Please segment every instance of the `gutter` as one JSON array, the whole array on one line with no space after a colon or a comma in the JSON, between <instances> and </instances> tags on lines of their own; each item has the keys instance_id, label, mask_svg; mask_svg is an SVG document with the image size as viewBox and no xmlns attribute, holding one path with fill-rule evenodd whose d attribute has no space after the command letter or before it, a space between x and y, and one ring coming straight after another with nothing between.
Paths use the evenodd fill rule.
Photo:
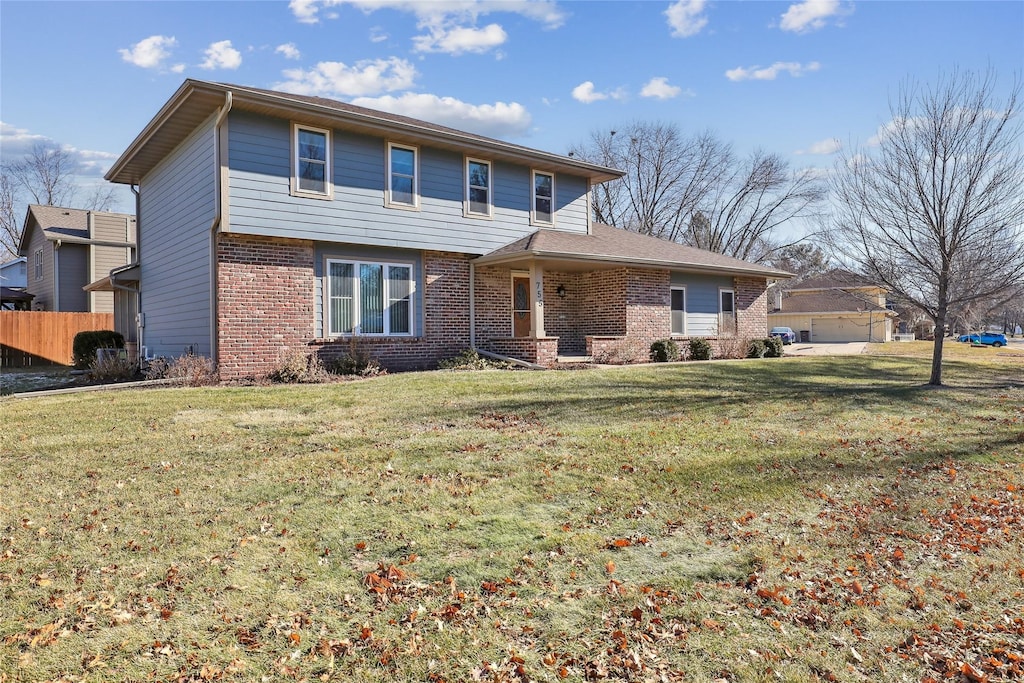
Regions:
<instances>
[{"instance_id":1,"label":"gutter","mask_svg":"<svg viewBox=\"0 0 1024 683\"><path fill-rule=\"evenodd\" d=\"M214 162L215 172L214 177L215 215L209 229L210 287L209 295L210 299L210 350L212 362L215 368L218 362L218 302L217 295L218 279L217 256L217 237L221 230L223 209L224 205L223 196L224 189L221 175L223 159L221 147L221 127L232 107L233 96L229 89L225 94L225 101L218 114L214 124Z\"/></svg>"},{"instance_id":2,"label":"gutter","mask_svg":"<svg viewBox=\"0 0 1024 683\"><path fill-rule=\"evenodd\" d=\"M483 265L495 265L527 259L543 259L606 263L620 265L662 268L678 270L683 269L712 274L734 274L753 275L774 279L787 279L794 276L789 273L778 271L768 271L738 267L687 263L679 261L668 261L657 259L634 258L626 259L614 255L586 254L567 252L523 251L492 259L482 256L475 260Z\"/></svg>"},{"instance_id":3,"label":"gutter","mask_svg":"<svg viewBox=\"0 0 1024 683\"><path fill-rule=\"evenodd\" d=\"M53 310L60 311L59 298L60 298L59 275L60 270L59 265L59 251L62 244L62 239L58 239L54 242L53 263L53 286L54 290L53 295Z\"/></svg>"}]
</instances>

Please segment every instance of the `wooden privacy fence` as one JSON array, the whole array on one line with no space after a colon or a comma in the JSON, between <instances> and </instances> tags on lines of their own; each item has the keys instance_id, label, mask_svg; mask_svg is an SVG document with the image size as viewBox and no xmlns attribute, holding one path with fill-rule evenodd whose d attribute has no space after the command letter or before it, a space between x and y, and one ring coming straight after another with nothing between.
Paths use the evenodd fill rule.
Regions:
<instances>
[{"instance_id":1,"label":"wooden privacy fence","mask_svg":"<svg viewBox=\"0 0 1024 683\"><path fill-rule=\"evenodd\" d=\"M71 365L73 340L78 331L113 330L113 315L108 313L51 312L47 311L0 311L0 345L2 349L0 364L4 367L21 367L52 364Z\"/></svg>"}]
</instances>

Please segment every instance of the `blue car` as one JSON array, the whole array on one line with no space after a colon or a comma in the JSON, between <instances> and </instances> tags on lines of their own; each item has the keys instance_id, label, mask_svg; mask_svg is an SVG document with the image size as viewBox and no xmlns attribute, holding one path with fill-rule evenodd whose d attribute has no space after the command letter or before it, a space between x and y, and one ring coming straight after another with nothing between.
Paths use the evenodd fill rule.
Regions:
<instances>
[{"instance_id":1,"label":"blue car","mask_svg":"<svg viewBox=\"0 0 1024 683\"><path fill-rule=\"evenodd\" d=\"M796 333L789 327L772 327L768 335L772 337L779 337L784 345L792 344L796 341L797 337Z\"/></svg>"},{"instance_id":2,"label":"blue car","mask_svg":"<svg viewBox=\"0 0 1024 683\"><path fill-rule=\"evenodd\" d=\"M990 345L997 348L1007 345L1007 340L1004 334L985 332L983 333L974 333L960 336L957 341L964 342L968 342L974 344Z\"/></svg>"}]
</instances>

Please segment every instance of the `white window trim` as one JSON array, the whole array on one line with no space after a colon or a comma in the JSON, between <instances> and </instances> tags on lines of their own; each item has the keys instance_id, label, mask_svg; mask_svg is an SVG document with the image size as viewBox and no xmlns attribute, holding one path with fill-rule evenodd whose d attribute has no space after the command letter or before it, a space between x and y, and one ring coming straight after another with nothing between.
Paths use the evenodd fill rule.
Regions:
<instances>
[{"instance_id":1,"label":"white window trim","mask_svg":"<svg viewBox=\"0 0 1024 683\"><path fill-rule=\"evenodd\" d=\"M494 165L491 161L467 156L464 159L464 217L473 218L493 218L493 184ZM482 213L471 210L470 196L470 178L469 167L471 163L482 164L488 166L487 205L487 213Z\"/></svg>"},{"instance_id":2,"label":"white window trim","mask_svg":"<svg viewBox=\"0 0 1024 683\"><path fill-rule=\"evenodd\" d=\"M325 200L333 199L333 146L332 131L330 130L293 122L291 134L291 163L290 194L294 196ZM300 129L325 135L325 192L318 192L300 188L298 175L299 169L299 146L298 141Z\"/></svg>"},{"instance_id":3,"label":"white window trim","mask_svg":"<svg viewBox=\"0 0 1024 683\"><path fill-rule=\"evenodd\" d=\"M725 313L722 308L722 295L727 292L732 295L732 314L734 323L738 325L738 321L736 307L736 297L734 288L719 288L718 293L718 336L734 336L737 331L736 329L722 333L723 314Z\"/></svg>"},{"instance_id":4,"label":"white window trim","mask_svg":"<svg viewBox=\"0 0 1024 683\"><path fill-rule=\"evenodd\" d=\"M325 338L348 338L353 336L378 337L415 337L416 303L416 271L414 263L397 261L392 262L364 259L326 258L323 282L323 297L324 303L323 329ZM387 314L387 306L384 310L384 333L365 333L360 330L361 322L359 318L361 297L358 273L360 265L375 265L384 266L383 281L385 302L389 301L388 282L388 270L391 266L408 268L410 273L409 333L390 333L390 318ZM353 325L354 333L334 332L330 328L332 318L331 313L330 266L333 262L353 265Z\"/></svg>"},{"instance_id":5,"label":"white window trim","mask_svg":"<svg viewBox=\"0 0 1024 683\"><path fill-rule=\"evenodd\" d=\"M386 147L385 203L385 207L406 210L413 210L418 211L420 207L420 150L418 146L396 143L388 141ZM413 203L394 201L392 194L392 149L398 149L412 151L414 156L413 181Z\"/></svg>"},{"instance_id":6,"label":"white window trim","mask_svg":"<svg viewBox=\"0 0 1024 683\"><path fill-rule=\"evenodd\" d=\"M670 313L670 337L684 337L688 336L687 317L687 299L686 286L680 286L674 285L670 287L670 299L669 303ZM671 292L676 291L683 291L683 307L682 311L683 315L683 328L681 332L671 332L671 315L673 311L671 297Z\"/></svg>"},{"instance_id":7,"label":"white window trim","mask_svg":"<svg viewBox=\"0 0 1024 683\"><path fill-rule=\"evenodd\" d=\"M43 249L37 249L34 254L34 276L35 280L39 280L43 279Z\"/></svg>"},{"instance_id":8,"label":"white window trim","mask_svg":"<svg viewBox=\"0 0 1024 683\"><path fill-rule=\"evenodd\" d=\"M534 169L531 173L531 196L530 213L531 225L554 227L555 221L556 174L543 171L539 171ZM545 175L551 177L551 221L545 221L537 218L536 207L536 202L537 198L536 191L536 179L537 175Z\"/></svg>"}]
</instances>

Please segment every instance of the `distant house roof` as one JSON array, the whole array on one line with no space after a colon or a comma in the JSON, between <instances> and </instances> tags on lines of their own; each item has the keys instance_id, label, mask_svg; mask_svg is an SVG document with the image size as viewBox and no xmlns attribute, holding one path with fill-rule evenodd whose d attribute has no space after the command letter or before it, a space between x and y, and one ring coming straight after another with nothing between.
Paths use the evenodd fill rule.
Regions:
<instances>
[{"instance_id":1,"label":"distant house roof","mask_svg":"<svg viewBox=\"0 0 1024 683\"><path fill-rule=\"evenodd\" d=\"M27 293L25 290L18 288L13 288L4 286L0 286L0 302L6 303L9 302L31 302L35 295Z\"/></svg>"},{"instance_id":2,"label":"distant house roof","mask_svg":"<svg viewBox=\"0 0 1024 683\"><path fill-rule=\"evenodd\" d=\"M400 142L432 145L465 153L486 154L489 158L527 165L542 171L570 173L588 178L593 182L602 182L624 176L621 171L570 157L542 151L408 117L361 107L330 99L293 94L244 86L187 79L129 146L106 174L106 179L118 183L136 183L200 124L228 103L232 110L243 110L287 120L301 119L305 123L384 137Z\"/></svg>"},{"instance_id":3,"label":"distant house roof","mask_svg":"<svg viewBox=\"0 0 1024 683\"><path fill-rule=\"evenodd\" d=\"M641 266L725 274L748 274L753 276L782 279L792 277L790 273L716 253L691 247L601 224L593 224L591 235L548 229L542 229L476 259L476 263L483 265L515 262L533 259L574 263Z\"/></svg>"},{"instance_id":4,"label":"distant house roof","mask_svg":"<svg viewBox=\"0 0 1024 683\"><path fill-rule=\"evenodd\" d=\"M891 310L879 305L870 297L837 289L832 289L805 293L794 290L783 293L782 308L769 312L786 314L795 313L853 313L873 311L883 313L894 314Z\"/></svg>"},{"instance_id":5,"label":"distant house roof","mask_svg":"<svg viewBox=\"0 0 1024 683\"><path fill-rule=\"evenodd\" d=\"M30 219L34 218L40 227L46 239L53 241L59 240L72 243L101 244L116 246L131 246L132 242L109 242L91 239L89 231L89 215L92 210L33 204L28 206L18 253L24 254L30 238ZM120 216L131 221L136 220L132 214L107 214Z\"/></svg>"},{"instance_id":6,"label":"distant house roof","mask_svg":"<svg viewBox=\"0 0 1024 683\"><path fill-rule=\"evenodd\" d=\"M789 289L794 290L837 289L857 289L868 288L885 289L884 287L873 282L861 275L842 269L835 269L822 274L793 284Z\"/></svg>"}]
</instances>

